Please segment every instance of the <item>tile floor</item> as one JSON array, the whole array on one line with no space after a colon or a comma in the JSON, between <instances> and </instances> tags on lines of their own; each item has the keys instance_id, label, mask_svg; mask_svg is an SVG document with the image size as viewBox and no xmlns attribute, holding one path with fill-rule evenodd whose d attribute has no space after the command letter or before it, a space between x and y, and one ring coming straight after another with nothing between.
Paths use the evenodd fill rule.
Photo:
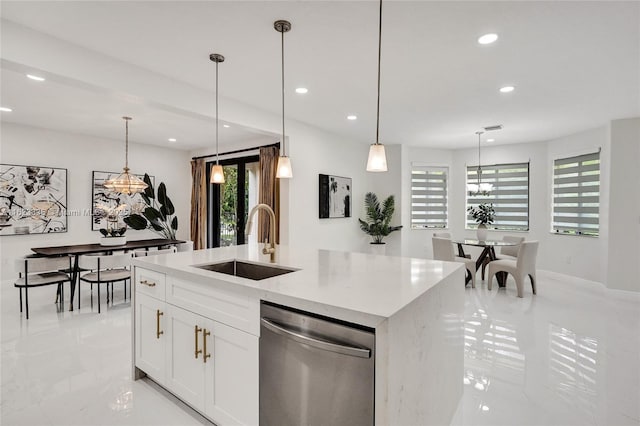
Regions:
<instances>
[{"instance_id":1,"label":"tile floor","mask_svg":"<svg viewBox=\"0 0 640 426\"><path fill-rule=\"evenodd\" d=\"M487 291L485 282L466 292L465 359L464 394L453 420L453 425L640 425L640 294L609 291L596 284L540 271L537 297L527 288L524 299L516 298L513 282L504 290ZM96 307L90 308L88 291L83 292L83 309L72 312L58 312L53 302L55 289L46 287L31 292L31 318L28 322L19 315L17 291L10 282L3 282L1 290L1 378L0 425L189 425L206 424L205 420L147 381L131 381L130 304L122 301L122 289L116 285L115 303L98 316Z\"/></svg>"}]
</instances>

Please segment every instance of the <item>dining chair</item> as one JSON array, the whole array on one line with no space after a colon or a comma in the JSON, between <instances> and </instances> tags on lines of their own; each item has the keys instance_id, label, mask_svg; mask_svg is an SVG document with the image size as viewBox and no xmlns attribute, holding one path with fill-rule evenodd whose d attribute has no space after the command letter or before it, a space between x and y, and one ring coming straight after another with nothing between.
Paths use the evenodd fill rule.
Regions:
<instances>
[{"instance_id":1,"label":"dining chair","mask_svg":"<svg viewBox=\"0 0 640 426\"><path fill-rule=\"evenodd\" d=\"M434 260L446 261L464 263L468 274L471 276L472 288L475 288L475 284L476 264L475 260L455 256L453 245L450 239L446 238L433 237L432 240Z\"/></svg>"},{"instance_id":2,"label":"dining chair","mask_svg":"<svg viewBox=\"0 0 640 426\"><path fill-rule=\"evenodd\" d=\"M131 262L132 256L130 252L125 254L105 255L91 256L93 255L83 255L78 258L79 267L91 271L81 276L80 280L91 284L91 302L93 306L93 285L97 283L98 291L98 313L101 313L100 284L107 284L107 305L109 302L109 284L111 284L111 300L113 304L113 283L122 281L124 284L124 297L126 300L127 294L127 287L126 282L131 279ZM80 285L78 288L79 308L80 306Z\"/></svg>"},{"instance_id":3,"label":"dining chair","mask_svg":"<svg viewBox=\"0 0 640 426\"><path fill-rule=\"evenodd\" d=\"M28 290L32 287L39 287L49 285L57 285L57 293L56 302L60 301L60 307L62 308L64 304L64 282L71 281L70 275L59 270L64 269L71 268L71 257L67 256L61 257L26 257L15 260L15 268L18 273L18 278L13 285L20 290L20 312L23 312L23 300L22 293L24 289L25 301L26 319L29 319L29 311Z\"/></svg>"},{"instance_id":4,"label":"dining chair","mask_svg":"<svg viewBox=\"0 0 640 426\"><path fill-rule=\"evenodd\" d=\"M494 275L499 272L504 272L512 274L515 280L517 289L517 296L523 298L523 289L525 280L527 276L530 278L533 294L537 294L536 283L536 263L539 241L523 241L520 245L516 260L506 259L496 260L489 263L488 272L488 289L491 290Z\"/></svg>"},{"instance_id":5,"label":"dining chair","mask_svg":"<svg viewBox=\"0 0 640 426\"><path fill-rule=\"evenodd\" d=\"M189 240L183 243L177 244L177 252L193 251L194 247L194 245L193 241Z\"/></svg>"},{"instance_id":6,"label":"dining chair","mask_svg":"<svg viewBox=\"0 0 640 426\"><path fill-rule=\"evenodd\" d=\"M146 250L137 250L133 252L135 258L136 257L141 257L157 255L162 254L166 254L175 253L178 251L176 247L172 246L171 248L161 249L148 251Z\"/></svg>"},{"instance_id":7,"label":"dining chair","mask_svg":"<svg viewBox=\"0 0 640 426\"><path fill-rule=\"evenodd\" d=\"M433 235L433 237L440 238L444 238L451 239L451 234L448 232L434 232Z\"/></svg>"},{"instance_id":8,"label":"dining chair","mask_svg":"<svg viewBox=\"0 0 640 426\"><path fill-rule=\"evenodd\" d=\"M509 243L513 243L516 245L506 246L501 246L499 255L497 255L495 260L501 260L503 259L514 260L517 258L520 245L525 239L525 237L511 236L503 236L502 240ZM483 281L485 278L485 272L486 266L490 263L490 259L486 258L485 259L482 265L481 276Z\"/></svg>"}]
</instances>

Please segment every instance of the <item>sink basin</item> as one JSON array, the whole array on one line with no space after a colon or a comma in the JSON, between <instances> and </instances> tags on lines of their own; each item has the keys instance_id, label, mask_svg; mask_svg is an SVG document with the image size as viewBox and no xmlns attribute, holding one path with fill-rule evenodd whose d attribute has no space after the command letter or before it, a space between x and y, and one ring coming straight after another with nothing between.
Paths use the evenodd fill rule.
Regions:
<instances>
[{"instance_id":1,"label":"sink basin","mask_svg":"<svg viewBox=\"0 0 640 426\"><path fill-rule=\"evenodd\" d=\"M270 265L251 263L235 260L199 265L194 265L195 267L207 270L226 274L254 280L260 280L296 271L298 269L293 269L274 265Z\"/></svg>"}]
</instances>

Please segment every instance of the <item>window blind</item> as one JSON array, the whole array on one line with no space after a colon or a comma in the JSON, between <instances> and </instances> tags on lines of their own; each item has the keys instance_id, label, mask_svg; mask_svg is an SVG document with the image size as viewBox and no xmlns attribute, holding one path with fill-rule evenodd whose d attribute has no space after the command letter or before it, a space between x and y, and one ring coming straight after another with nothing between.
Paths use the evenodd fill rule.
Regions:
<instances>
[{"instance_id":1,"label":"window blind","mask_svg":"<svg viewBox=\"0 0 640 426\"><path fill-rule=\"evenodd\" d=\"M495 210L494 222L490 226L503 230L520 230L524 231L529 229L529 163L517 163L512 164L482 165L481 181L493 184L493 189L489 195L467 195L467 206L477 206L483 203L492 203ZM467 166L467 183L478 183L477 166ZM470 215L467 215L467 228L476 228L477 224Z\"/></svg>"},{"instance_id":2,"label":"window blind","mask_svg":"<svg viewBox=\"0 0 640 426\"><path fill-rule=\"evenodd\" d=\"M554 160L553 209L553 232L576 235L588 235L595 236L599 235L600 156L599 152L567 158Z\"/></svg>"},{"instance_id":3,"label":"window blind","mask_svg":"<svg viewBox=\"0 0 640 426\"><path fill-rule=\"evenodd\" d=\"M411 184L411 225L413 229L434 228L447 228L447 192L448 168L444 167L436 167L418 166L412 165Z\"/></svg>"}]
</instances>

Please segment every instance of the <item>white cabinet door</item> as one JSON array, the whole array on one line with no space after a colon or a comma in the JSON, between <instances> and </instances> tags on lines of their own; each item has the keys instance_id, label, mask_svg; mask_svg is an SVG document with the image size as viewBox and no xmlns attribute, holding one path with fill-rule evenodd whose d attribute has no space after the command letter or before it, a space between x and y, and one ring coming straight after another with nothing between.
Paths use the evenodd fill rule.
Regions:
<instances>
[{"instance_id":1,"label":"white cabinet door","mask_svg":"<svg viewBox=\"0 0 640 426\"><path fill-rule=\"evenodd\" d=\"M165 330L165 303L156 299L143 294L137 293L135 296L135 332L136 336L135 343L135 362L136 366L160 384L164 385L165 381L165 345L166 339Z\"/></svg>"},{"instance_id":2,"label":"white cabinet door","mask_svg":"<svg viewBox=\"0 0 640 426\"><path fill-rule=\"evenodd\" d=\"M205 365L203 355L203 336L204 330L209 329L211 321L201 316L177 307L167 304L168 312L167 323L168 336L166 361L167 359L166 385L175 395L198 410L204 411L205 403Z\"/></svg>"},{"instance_id":3,"label":"white cabinet door","mask_svg":"<svg viewBox=\"0 0 640 426\"><path fill-rule=\"evenodd\" d=\"M237 424L252 425L257 425L259 421L258 409L259 401L258 371L259 367L258 350L258 337L214 321L211 336L207 336L207 349L213 355L207 361L206 366L207 372L205 413L218 424L223 425Z\"/></svg>"}]
</instances>

